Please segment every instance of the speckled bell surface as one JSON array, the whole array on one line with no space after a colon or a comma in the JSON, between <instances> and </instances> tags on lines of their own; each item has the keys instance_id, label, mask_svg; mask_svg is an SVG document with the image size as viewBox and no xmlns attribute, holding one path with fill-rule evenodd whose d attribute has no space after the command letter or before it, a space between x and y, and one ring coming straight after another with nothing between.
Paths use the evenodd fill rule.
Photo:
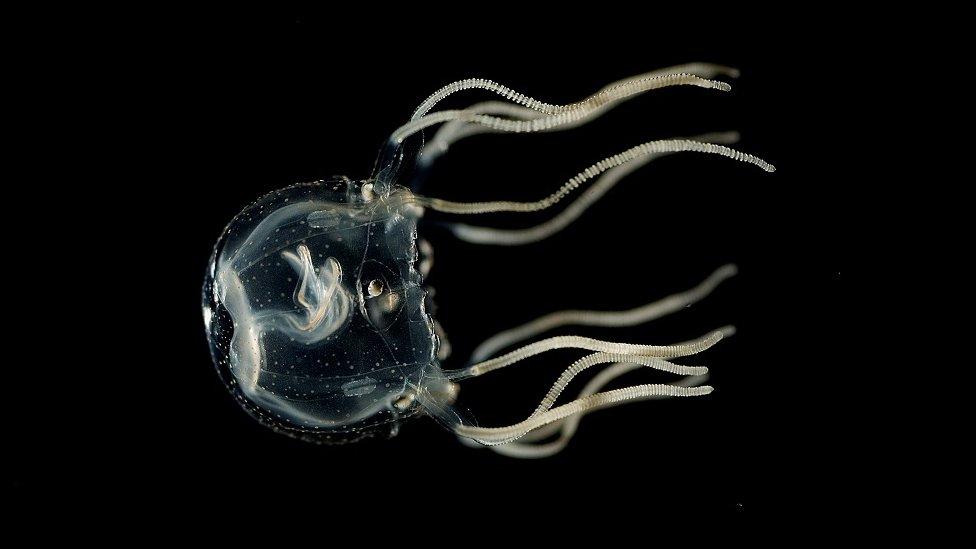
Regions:
<instances>
[{"instance_id":1,"label":"speckled bell surface","mask_svg":"<svg viewBox=\"0 0 976 549\"><path fill-rule=\"evenodd\" d=\"M425 293L418 270L417 221L423 209L409 203L410 192L395 189L379 196L368 183L337 178L327 181L298 184L265 195L239 213L221 234L207 271L203 294L204 315L214 361L222 378L241 404L261 422L281 432L320 442L346 442L395 429L398 420L417 411L408 392L436 363L437 338L425 309Z\"/></svg>"}]
</instances>

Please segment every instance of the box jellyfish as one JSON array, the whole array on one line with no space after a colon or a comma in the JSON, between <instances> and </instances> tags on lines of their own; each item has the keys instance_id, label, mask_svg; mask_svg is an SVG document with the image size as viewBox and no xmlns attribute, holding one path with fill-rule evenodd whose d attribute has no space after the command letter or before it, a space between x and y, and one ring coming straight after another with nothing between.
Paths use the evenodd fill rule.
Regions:
<instances>
[{"instance_id":1,"label":"box jellyfish","mask_svg":"<svg viewBox=\"0 0 976 549\"><path fill-rule=\"evenodd\" d=\"M472 79L452 83L434 93L392 134L371 177L359 181L343 177L294 185L269 193L243 209L226 227L217 243L207 271L203 292L204 319L217 372L238 402L260 422L280 432L314 442L344 443L379 434L392 435L407 417L428 414L465 441L514 457L544 457L560 451L574 434L582 415L607 407L650 399L708 395L707 367L680 365L681 359L705 351L733 332L731 327L720 328L688 341L664 345L601 340L578 335L543 335L563 326L629 327L659 318L704 298L736 270L726 265L688 291L625 311L560 310L486 339L466 361L454 365L443 329L433 316L429 290L423 282L432 267L433 249L417 232L424 215L440 216L455 237L472 244L500 246L529 245L544 240L568 225L625 176L661 155L684 152L719 155L774 171L766 161L727 147L737 136L727 133L645 142L591 165L538 201L457 202L418 194L402 167L415 160L414 176L461 139L478 133L551 132L582 126L624 100L655 89L688 85L727 92L729 85L714 76L736 77L734 69L708 64L688 64L617 81L576 103L561 106L545 103L488 80ZM579 350L582 355L558 377L538 405L524 420L508 426L481 426L458 411L459 386L468 380L511 366L529 357L564 347ZM499 212L533 212L551 209L558 212L537 226L512 231L458 222L452 218ZM644 367L677 376L674 382L603 389L617 378ZM447 96L469 90L489 91L503 98L455 110L432 110ZM559 403L561 395L584 370L603 366L574 399ZM424 130L440 126L427 144L415 143Z\"/></svg>"}]
</instances>

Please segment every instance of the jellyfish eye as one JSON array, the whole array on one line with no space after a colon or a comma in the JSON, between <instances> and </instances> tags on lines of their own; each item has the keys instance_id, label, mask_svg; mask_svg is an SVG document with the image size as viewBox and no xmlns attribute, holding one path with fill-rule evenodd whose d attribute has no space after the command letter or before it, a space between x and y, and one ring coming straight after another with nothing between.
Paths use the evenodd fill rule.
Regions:
<instances>
[{"instance_id":1,"label":"jellyfish eye","mask_svg":"<svg viewBox=\"0 0 976 549\"><path fill-rule=\"evenodd\" d=\"M364 262L359 278L360 300L363 314L376 329L387 330L397 319L405 301L404 289L399 275L381 263L374 260Z\"/></svg>"},{"instance_id":2,"label":"jellyfish eye","mask_svg":"<svg viewBox=\"0 0 976 549\"><path fill-rule=\"evenodd\" d=\"M373 279L369 284L367 289L369 297L376 297L382 294L384 287L383 282L379 279Z\"/></svg>"}]
</instances>

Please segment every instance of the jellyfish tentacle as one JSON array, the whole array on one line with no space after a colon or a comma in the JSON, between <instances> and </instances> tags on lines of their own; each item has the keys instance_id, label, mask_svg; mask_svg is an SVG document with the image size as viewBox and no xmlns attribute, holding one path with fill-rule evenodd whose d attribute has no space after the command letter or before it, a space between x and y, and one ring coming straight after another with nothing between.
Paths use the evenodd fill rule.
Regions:
<instances>
[{"instance_id":1,"label":"jellyfish tentacle","mask_svg":"<svg viewBox=\"0 0 976 549\"><path fill-rule=\"evenodd\" d=\"M567 310L550 313L522 325L501 332L489 338L476 347L468 363L484 361L502 349L550 330L566 325L612 327L633 326L654 320L678 311L705 298L721 283L737 274L737 267L733 264L728 264L719 268L694 288L684 291L626 311Z\"/></svg>"},{"instance_id":2,"label":"jellyfish tentacle","mask_svg":"<svg viewBox=\"0 0 976 549\"><path fill-rule=\"evenodd\" d=\"M533 430L574 415L607 408L628 402L632 402L660 396L680 397L701 396L709 394L713 391L713 386L684 387L664 384L643 384L593 394L530 417L523 421L509 426L492 428L463 425L456 426L453 431L460 436L470 438L489 446L509 443Z\"/></svg>"},{"instance_id":3,"label":"jellyfish tentacle","mask_svg":"<svg viewBox=\"0 0 976 549\"><path fill-rule=\"evenodd\" d=\"M499 201L466 203L418 196L418 201L429 208L446 213L463 214L476 214L502 212L513 212L522 213L539 211L549 208L587 181L617 166L651 155L686 151L720 155L742 162L753 164L768 172L775 172L775 167L758 157L721 145L688 140L675 139L650 141L599 161L576 175L548 197L532 202Z\"/></svg>"},{"instance_id":4,"label":"jellyfish tentacle","mask_svg":"<svg viewBox=\"0 0 976 549\"><path fill-rule=\"evenodd\" d=\"M528 108L545 113L544 117L527 120L513 120L472 113L465 110L446 110L424 115L413 119L394 131L390 138L391 143L399 144L412 135L428 127L450 121L457 120L484 125L496 131L519 133L545 131L572 123L588 116L594 111L605 106L654 89L682 85L687 85L723 91L732 90L727 82L706 79L689 73L678 73L633 80L598 92L581 101L566 105L552 105L530 98L488 80L474 79L470 81L480 81L485 86L474 86L494 91L501 89L508 90L502 95L510 99L514 98Z\"/></svg>"},{"instance_id":5,"label":"jellyfish tentacle","mask_svg":"<svg viewBox=\"0 0 976 549\"><path fill-rule=\"evenodd\" d=\"M727 326L690 341L676 344L659 346L611 342L578 336L556 336L529 344L499 357L474 364L465 368L444 372L448 380L455 381L477 376L505 367L535 355L551 350L569 348L583 349L595 352L612 353L624 355L663 358L673 358L697 354L715 345L723 338L734 334L734 327Z\"/></svg>"},{"instance_id":6,"label":"jellyfish tentacle","mask_svg":"<svg viewBox=\"0 0 976 549\"><path fill-rule=\"evenodd\" d=\"M421 152L420 162L426 165L431 163L452 144L464 138L477 134L496 131L487 126L468 123L463 120L453 120L444 124ZM609 84L600 90L602 92L614 87L625 85L631 82L673 74L688 73L710 80L719 75L735 78L739 77L739 71L733 67L697 62L673 66L648 72L616 81ZM515 104L496 101L489 101L472 105L464 110L472 114L500 115L523 120L544 117L545 113ZM575 121L551 129L565 130L582 125L598 117L610 109L614 104L607 104L591 111L585 116ZM414 113L420 112L427 103L447 89L446 86L427 99ZM448 95L447 93L433 102L436 103ZM433 104L424 111L424 115Z\"/></svg>"},{"instance_id":7,"label":"jellyfish tentacle","mask_svg":"<svg viewBox=\"0 0 976 549\"><path fill-rule=\"evenodd\" d=\"M516 441L488 447L497 453L511 457L529 459L549 457L563 450L575 434L581 419L589 412L582 412L553 422L529 432ZM590 380L580 392L576 399L583 398L596 393L612 381L640 367L638 364L622 362L611 365L600 372ZM676 386L691 387L707 382L708 374L697 376L688 376L672 384ZM669 395L648 396L646 400L669 398ZM555 439L548 441L544 440L557 435Z\"/></svg>"},{"instance_id":8,"label":"jellyfish tentacle","mask_svg":"<svg viewBox=\"0 0 976 549\"><path fill-rule=\"evenodd\" d=\"M452 144L465 138L482 133L498 132L487 126L468 122L462 119L445 122L420 152L418 160L422 165L430 165L438 157L447 151ZM503 116L515 119L527 120L544 117L544 113L514 104L497 101L487 101L472 105L463 110L472 115L491 115L499 117ZM580 126L595 118L610 107L592 111L588 116L552 129L559 130L564 130Z\"/></svg>"},{"instance_id":9,"label":"jellyfish tentacle","mask_svg":"<svg viewBox=\"0 0 976 549\"><path fill-rule=\"evenodd\" d=\"M629 362L617 362L601 371L588 382L577 396L577 399L594 394L615 379L640 368L640 364ZM579 414L541 427L526 434L522 439L523 443L538 441L550 437L565 428L565 424L579 419ZM685 380L694 378L689 376L674 384L679 384ZM706 376L694 376L697 380Z\"/></svg>"},{"instance_id":10,"label":"jellyfish tentacle","mask_svg":"<svg viewBox=\"0 0 976 549\"><path fill-rule=\"evenodd\" d=\"M595 392L611 380L641 365L672 373L699 378L707 374L708 368L680 365L661 359L700 353L715 344L724 336L734 333L734 327L725 327L698 339L676 345L664 346L635 345L606 342L573 336L552 338L529 345L498 358L463 369L445 373L445 380L455 381L479 375L508 365L538 353L555 348L574 347L597 351L573 363L563 372L531 415L522 422L503 428L482 428L455 422L450 425L457 435L491 446L510 443L532 431L554 423L561 423L567 418L632 400L678 396L697 396L711 393L712 387L693 387L689 384L663 385L639 385L601 393ZM551 408L555 401L574 378L584 370L593 366L612 362L624 363L631 367L617 365L611 374L595 377L576 400L556 408ZM564 436L568 439L576 428L576 424L568 424L570 432ZM555 427L546 431L547 437L563 427ZM522 448L515 448L512 452L518 453Z\"/></svg>"},{"instance_id":11,"label":"jellyfish tentacle","mask_svg":"<svg viewBox=\"0 0 976 549\"><path fill-rule=\"evenodd\" d=\"M627 355L608 353L594 353L580 359L567 368L554 383L545 397L540 403L533 415L537 415L551 408L560 395L574 378L587 369L597 365L616 362L627 362L674 374L689 376L699 376L708 372L708 367L679 365L656 357Z\"/></svg>"},{"instance_id":12,"label":"jellyfish tentacle","mask_svg":"<svg viewBox=\"0 0 976 549\"><path fill-rule=\"evenodd\" d=\"M530 97L491 80L479 78L469 78L448 84L435 92L419 105L409 120L417 120L425 115L438 103L450 95L464 90L477 89L485 90L496 94L514 103L530 110L546 114L553 114L567 107L564 106L549 104Z\"/></svg>"},{"instance_id":13,"label":"jellyfish tentacle","mask_svg":"<svg viewBox=\"0 0 976 549\"><path fill-rule=\"evenodd\" d=\"M447 97L458 92L471 89L480 89L493 92L527 108L544 112L565 107L557 105L551 105L537 100L489 80L477 78L471 78L447 84L429 96L413 113L411 120L419 118L427 113L438 103ZM703 78L710 79L718 75L724 75L735 79L740 75L737 68L708 63L694 62L655 70L622 79L606 85L600 92L632 83L674 74L692 74Z\"/></svg>"},{"instance_id":14,"label":"jellyfish tentacle","mask_svg":"<svg viewBox=\"0 0 976 549\"><path fill-rule=\"evenodd\" d=\"M574 201L555 216L535 226L521 229L500 229L492 227L471 225L462 223L451 223L446 225L454 236L464 241L477 244L509 246L531 244L545 239L557 233L579 218L586 210L600 199L620 181L635 171L654 160L673 152L661 152L648 155L617 166L605 172ZM708 143L729 144L739 141L739 134L735 132L718 132L691 137L686 139Z\"/></svg>"},{"instance_id":15,"label":"jellyfish tentacle","mask_svg":"<svg viewBox=\"0 0 976 549\"><path fill-rule=\"evenodd\" d=\"M684 366L675 364L657 358L625 355L609 353L594 353L578 360L568 367L555 382L530 417L535 417L551 409L555 402L563 391L575 377L590 367L614 362L631 363L636 367L642 366L670 373L688 376L700 376L708 373L707 367ZM497 441L504 444L504 441Z\"/></svg>"},{"instance_id":16,"label":"jellyfish tentacle","mask_svg":"<svg viewBox=\"0 0 976 549\"><path fill-rule=\"evenodd\" d=\"M642 366L684 376L701 376L708 373L708 367L685 366L676 364L653 357L634 356L608 353L594 353L578 360L566 369L555 382L530 417L537 416L552 408L558 398L573 379L588 368L607 363L629 363L635 367Z\"/></svg>"}]
</instances>

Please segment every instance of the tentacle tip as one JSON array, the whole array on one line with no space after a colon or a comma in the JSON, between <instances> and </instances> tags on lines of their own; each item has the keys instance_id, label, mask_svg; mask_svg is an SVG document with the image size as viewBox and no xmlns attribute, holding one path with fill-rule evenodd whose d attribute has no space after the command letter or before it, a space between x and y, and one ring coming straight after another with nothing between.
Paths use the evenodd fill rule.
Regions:
<instances>
[{"instance_id":1,"label":"tentacle tip","mask_svg":"<svg viewBox=\"0 0 976 549\"><path fill-rule=\"evenodd\" d=\"M766 163L763 167L764 170L769 173L772 173L776 171L776 167L772 164Z\"/></svg>"},{"instance_id":2,"label":"tentacle tip","mask_svg":"<svg viewBox=\"0 0 976 549\"><path fill-rule=\"evenodd\" d=\"M709 385L703 385L705 386L700 386L701 392L702 395L706 395L710 394L714 391L714 387L713 387Z\"/></svg>"},{"instance_id":3,"label":"tentacle tip","mask_svg":"<svg viewBox=\"0 0 976 549\"><path fill-rule=\"evenodd\" d=\"M720 267L718 271L719 275L726 278L736 276L739 272L738 266L733 263L729 263Z\"/></svg>"},{"instance_id":4,"label":"tentacle tip","mask_svg":"<svg viewBox=\"0 0 976 549\"><path fill-rule=\"evenodd\" d=\"M719 81L713 81L714 88L722 91L727 92L731 91L732 87L731 85L725 82Z\"/></svg>"},{"instance_id":5,"label":"tentacle tip","mask_svg":"<svg viewBox=\"0 0 976 549\"><path fill-rule=\"evenodd\" d=\"M717 330L717 333L721 334L722 338L727 338L735 335L736 331L736 327L732 325L728 325L722 327Z\"/></svg>"}]
</instances>

